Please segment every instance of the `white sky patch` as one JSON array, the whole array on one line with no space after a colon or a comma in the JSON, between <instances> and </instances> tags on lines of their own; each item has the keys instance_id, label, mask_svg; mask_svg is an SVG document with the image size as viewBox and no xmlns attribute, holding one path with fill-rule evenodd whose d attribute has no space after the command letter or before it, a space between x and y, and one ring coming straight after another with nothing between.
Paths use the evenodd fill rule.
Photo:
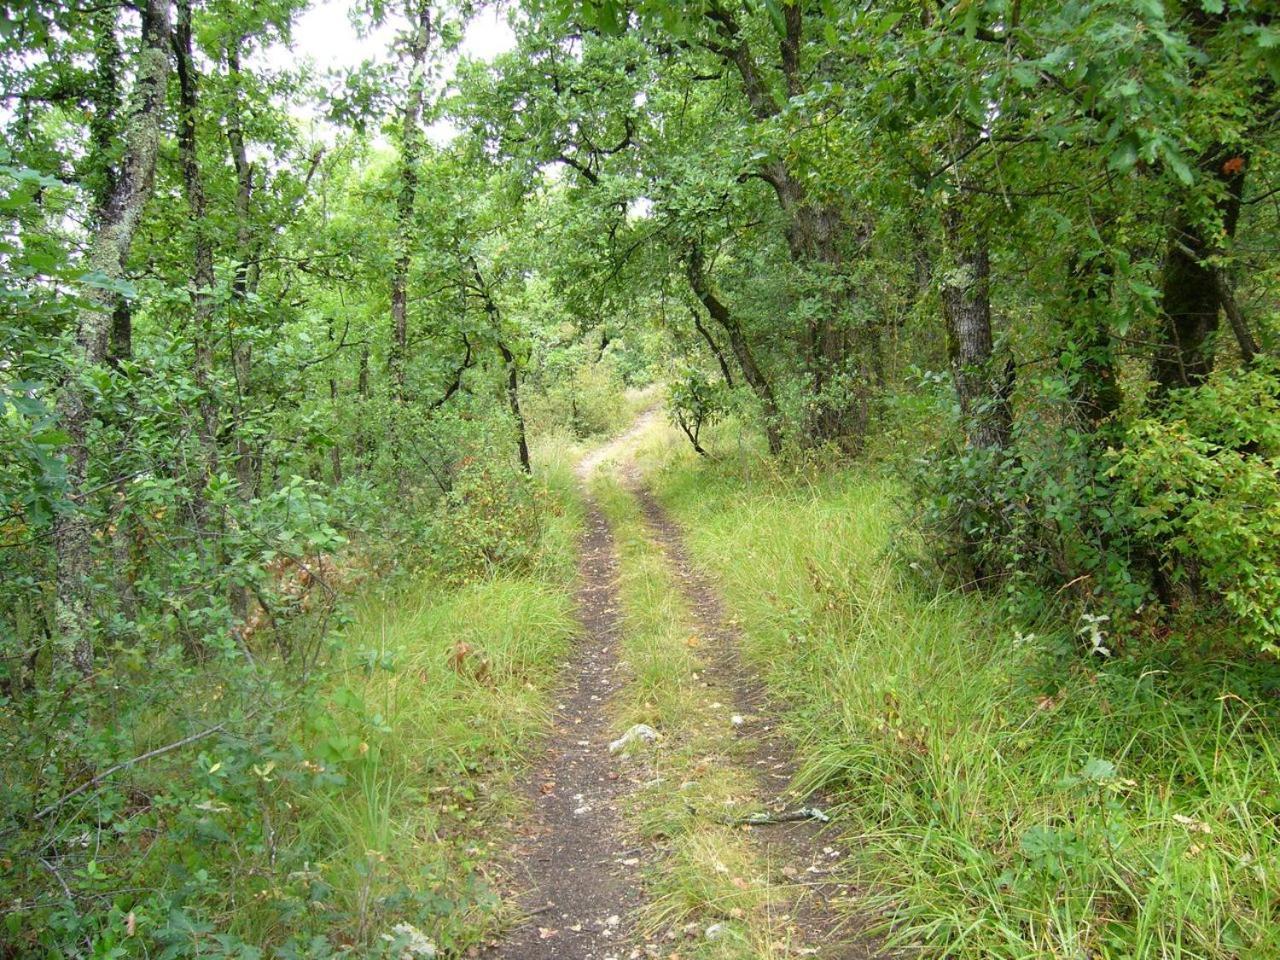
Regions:
<instances>
[{"instance_id":1,"label":"white sky patch","mask_svg":"<svg viewBox=\"0 0 1280 960\"><path fill-rule=\"evenodd\" d=\"M395 37L406 30L407 24L400 10L393 10L383 24L362 36L353 23L351 15L355 0L321 0L294 23L292 48L277 44L265 52L265 64L282 70L308 59L320 72L350 70L368 61L378 64L390 63L395 55L392 46ZM459 50L444 59L437 85L441 91L452 80L460 57L489 61L515 47L516 39L504 13L495 6L487 6L468 23ZM434 143L442 147L456 137L460 131L446 120L439 120L427 127L427 136ZM313 110L306 110L299 119L317 121Z\"/></svg>"}]
</instances>

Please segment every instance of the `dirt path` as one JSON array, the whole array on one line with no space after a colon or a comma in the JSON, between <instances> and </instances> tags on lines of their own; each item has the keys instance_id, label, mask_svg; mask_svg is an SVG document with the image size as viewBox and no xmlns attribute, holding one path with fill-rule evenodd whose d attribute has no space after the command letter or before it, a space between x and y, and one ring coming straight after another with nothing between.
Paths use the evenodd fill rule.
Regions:
<instances>
[{"instance_id":1,"label":"dirt path","mask_svg":"<svg viewBox=\"0 0 1280 960\"><path fill-rule=\"evenodd\" d=\"M628 924L642 900L636 853L627 849L619 803L630 784L607 750L611 738L605 705L625 682L619 655L620 616L617 589L618 562L612 533L600 510L588 498L585 535L581 543L577 608L582 634L556 701L556 715L547 752L525 788L532 813L508 859L528 920L486 955L497 960L613 960L622 956L629 940ZM656 408L643 411L627 431L584 456L575 470L585 486L601 466L629 450L659 414Z\"/></svg>"},{"instance_id":2,"label":"dirt path","mask_svg":"<svg viewBox=\"0 0 1280 960\"><path fill-rule=\"evenodd\" d=\"M589 504L580 565L580 586L576 602L583 633L564 688L560 691L551 742L527 789L533 814L510 858L525 893L523 900L530 919L488 956L513 960L606 960L619 956L628 916L640 904L636 861L625 854L619 803L626 784L611 762L607 747L610 738L604 706L623 683L618 655L619 619L616 591L617 562L611 530L597 508Z\"/></svg>"},{"instance_id":3,"label":"dirt path","mask_svg":"<svg viewBox=\"0 0 1280 960\"><path fill-rule=\"evenodd\" d=\"M629 678L620 654L622 626L618 585L619 561L612 531L598 507L588 498L577 605L582 632L558 697L554 725L546 752L525 786L531 811L508 858L508 869L528 919L485 955L495 960L615 960L659 954L652 943L639 950L632 926L644 904L642 864L654 851L631 849L623 802L633 788L627 764L610 756L609 702ZM625 477L688 605L711 647L711 665L735 698L735 709L752 719L737 732L761 809L793 808L801 801L787 792L795 769L789 743L780 733L760 683L742 663L737 652L740 640L715 590L690 562L678 529L639 480L630 456L640 439L654 428L661 412L650 408L624 433L583 458L577 472L585 488L597 471L608 465ZM837 856L812 822L758 828L751 833L771 876L777 877L788 912L789 945L776 956L819 957L829 960L861 960L875 955L872 943L839 926L832 904L857 893L833 879Z\"/></svg>"},{"instance_id":4,"label":"dirt path","mask_svg":"<svg viewBox=\"0 0 1280 960\"><path fill-rule=\"evenodd\" d=\"M731 621L713 584L691 561L678 528L633 469L626 479L657 542L661 545L687 603L694 613L718 677L733 693L735 711L751 720L737 729L746 752L746 762L753 767L759 809L777 813L821 804L821 798L798 794L791 785L797 768L793 746L779 727L777 704L771 703L761 680L741 661L741 634ZM795 956L814 956L828 960L863 960L881 955L877 943L861 932L851 918L856 916L857 889L840 879L839 852L824 838L822 825L812 819L757 828L751 833L771 876L786 877L796 938L789 951Z\"/></svg>"}]
</instances>

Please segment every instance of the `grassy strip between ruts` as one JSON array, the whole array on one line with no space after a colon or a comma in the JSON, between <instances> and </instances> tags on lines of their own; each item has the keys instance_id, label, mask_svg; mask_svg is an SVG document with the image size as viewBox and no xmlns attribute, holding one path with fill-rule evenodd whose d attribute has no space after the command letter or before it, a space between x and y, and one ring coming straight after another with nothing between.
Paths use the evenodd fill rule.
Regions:
<instances>
[{"instance_id":1,"label":"grassy strip between ruts","mask_svg":"<svg viewBox=\"0 0 1280 960\"><path fill-rule=\"evenodd\" d=\"M711 960L756 960L793 955L790 910L795 893L788 878L768 864L746 829L716 822L754 811L755 782L732 725L731 691L713 676L701 654L704 645L663 554L648 532L635 499L611 478L597 482L596 495L615 533L621 564L620 585L623 607L623 658L632 675L616 707L619 731L641 722L655 728L662 738L655 747L632 750L633 773L641 781L631 812L632 822L653 861L646 872L649 904L639 926L649 956Z\"/></svg>"},{"instance_id":2,"label":"grassy strip between ruts","mask_svg":"<svg viewBox=\"0 0 1280 960\"><path fill-rule=\"evenodd\" d=\"M1172 642L1109 660L1085 659L1071 647L1071 624L1018 633L983 597L943 594L889 550L900 529L893 485L857 472L776 476L755 456L731 453L731 438L711 448L719 459L695 459L670 434L648 446L644 461L667 506L686 528L692 554L715 573L747 635L747 653L793 710L792 731L803 750L808 781L836 795L849 844L860 852L875 906L895 941L934 956L969 958L1273 958L1280 955L1280 833L1280 759L1276 746L1275 665L1231 666L1207 649Z\"/></svg>"}]
</instances>

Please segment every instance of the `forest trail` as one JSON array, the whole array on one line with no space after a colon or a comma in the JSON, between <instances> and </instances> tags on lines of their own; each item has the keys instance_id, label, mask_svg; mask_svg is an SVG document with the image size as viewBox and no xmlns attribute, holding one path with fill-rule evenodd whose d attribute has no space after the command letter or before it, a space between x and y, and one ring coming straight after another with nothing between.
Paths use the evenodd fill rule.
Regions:
<instances>
[{"instance_id":1,"label":"forest trail","mask_svg":"<svg viewBox=\"0 0 1280 960\"><path fill-rule=\"evenodd\" d=\"M707 701L719 690L729 691L734 724L722 726L713 750L751 785L748 808L772 815L799 808L807 801L791 791L795 765L792 748L780 731L761 682L741 660L737 648L741 638L712 584L690 561L679 530L647 488L634 459L635 447L659 427L661 408L642 410L629 429L584 456L576 468L587 504L586 527L581 544L577 606L582 632L558 697L551 741L523 787L532 811L507 859L527 919L486 955L497 960L628 960L645 957L739 956L728 943L719 951L711 941L717 924L655 925L644 878L661 865L662 850L639 837L628 817L638 792L662 785L654 767L609 752L609 743L623 732L612 709L635 675L625 656L623 600L620 594L620 556L614 528L589 489L598 472L607 470L635 502L648 534L706 647L699 654L714 683L702 683ZM839 881L840 855L813 819L734 829L752 852L767 917L763 958L816 957L822 960L862 960L876 955L874 944L843 926L852 911L833 907L856 896L855 889ZM705 733L706 722L690 716L687 723Z\"/></svg>"},{"instance_id":2,"label":"forest trail","mask_svg":"<svg viewBox=\"0 0 1280 960\"><path fill-rule=\"evenodd\" d=\"M814 807L818 799L801 793L792 786L797 767L793 746L778 726L778 705L771 702L762 680L743 662L740 653L741 635L711 581L690 561L680 530L634 470L627 481L695 616L709 665L732 694L732 710L745 721L733 728L755 784L754 800L759 809L773 815ZM782 956L815 956L828 960L862 960L880 955L876 943L851 926L858 890L840 879L839 850L823 839L821 824L812 818L773 824L750 833L770 878L782 879L795 942Z\"/></svg>"},{"instance_id":3,"label":"forest trail","mask_svg":"<svg viewBox=\"0 0 1280 960\"><path fill-rule=\"evenodd\" d=\"M508 858L517 884L525 888L523 907L529 919L488 955L509 960L549 960L553 958L597 960L618 956L622 920L638 907L641 888L636 859L625 850L619 801L626 787L607 751L611 737L604 705L623 685L618 646L620 621L616 582L618 563L611 530L597 506L588 500L585 533L581 546L577 606L582 632L558 697L550 744L524 788L532 812Z\"/></svg>"}]
</instances>

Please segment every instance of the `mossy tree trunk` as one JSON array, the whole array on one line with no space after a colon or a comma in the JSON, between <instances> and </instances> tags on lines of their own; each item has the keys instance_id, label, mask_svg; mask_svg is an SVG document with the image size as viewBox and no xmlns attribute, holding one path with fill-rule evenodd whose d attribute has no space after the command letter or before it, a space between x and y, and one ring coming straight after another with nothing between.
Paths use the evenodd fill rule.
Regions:
<instances>
[{"instance_id":1,"label":"mossy tree trunk","mask_svg":"<svg viewBox=\"0 0 1280 960\"><path fill-rule=\"evenodd\" d=\"M78 367L65 382L57 406L67 436L66 481L74 504L55 520L53 535L58 567L56 579L56 625L73 667L85 675L93 670L94 647L93 522L84 499L88 494L89 433L93 412L84 378L108 362L117 292L110 284L123 280L125 266L147 199L151 195L160 136L160 121L170 69L168 45L171 7L168 0L147 0L142 9L142 30L131 105L125 123L123 156L118 172L95 215L84 264L87 270L104 277L108 284L86 288L83 305L77 312L74 346Z\"/></svg>"}]
</instances>

